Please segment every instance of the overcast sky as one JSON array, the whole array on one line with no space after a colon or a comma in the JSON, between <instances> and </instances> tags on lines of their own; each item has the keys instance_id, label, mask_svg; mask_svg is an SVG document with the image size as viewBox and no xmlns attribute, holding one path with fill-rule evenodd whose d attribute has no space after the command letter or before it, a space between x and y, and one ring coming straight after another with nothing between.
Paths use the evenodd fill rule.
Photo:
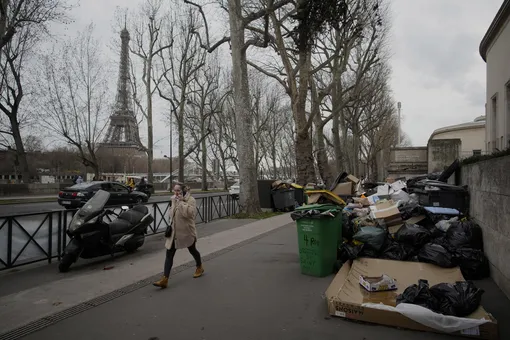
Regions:
<instances>
[{"instance_id":1,"label":"overcast sky","mask_svg":"<svg viewBox=\"0 0 510 340\"><path fill-rule=\"evenodd\" d=\"M402 102L403 129L410 137L414 146L426 145L430 135L437 128L471 121L484 114L485 94L485 65L478 52L480 42L503 1L504 0L391 0L392 25L390 46L393 55L391 62L393 73L391 84L394 92L395 99ZM74 10L73 15L76 21L64 30L69 34L84 28L91 21L95 22L97 36L107 45L115 35L112 28L116 6L120 6L134 9L139 5L140 0L82 0L80 6ZM159 142L156 146L155 156L160 157L168 152L168 129L163 122L162 114L156 114L155 135ZM108 51L113 62L117 62L118 56ZM165 110L165 106L159 105L157 111ZM147 135L142 127L142 138Z\"/></svg>"}]
</instances>

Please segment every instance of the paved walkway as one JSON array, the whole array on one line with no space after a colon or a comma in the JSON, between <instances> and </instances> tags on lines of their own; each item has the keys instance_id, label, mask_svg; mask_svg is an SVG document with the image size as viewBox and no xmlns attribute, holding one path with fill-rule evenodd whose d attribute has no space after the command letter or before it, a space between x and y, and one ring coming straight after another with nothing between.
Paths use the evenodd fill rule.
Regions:
<instances>
[{"instance_id":1,"label":"paved walkway","mask_svg":"<svg viewBox=\"0 0 510 340\"><path fill-rule=\"evenodd\" d=\"M149 256L129 267L81 277L68 282L51 287L43 286L19 295L12 302L6 314L5 298L0 299L2 330L9 324L4 318L14 315L9 322L17 322L20 318L51 313L100 295L98 288L105 293L117 289L117 296L111 294L80 305L67 315L62 314L47 318L34 326L42 329L23 338L28 340L73 339L162 339L314 339L393 340L397 338L404 340L453 339L448 336L402 330L374 325L356 323L328 316L323 294L333 277L315 278L300 274L295 227L287 214L213 235L200 240L199 247L205 258L206 276L193 280L193 265L177 267L166 290L160 290L149 285L149 280L144 280L139 287L124 287L130 283L160 271L163 252L153 258ZM483 303L487 310L500 320L505 320L510 303L490 280L476 283L486 290ZM186 251L178 251L175 265L181 265L192 259ZM510 338L509 327L502 321L500 325L500 339ZM28 313L25 309L37 309L42 305L47 306L37 313ZM79 298L71 296L73 291L78 293Z\"/></svg>"}]
</instances>

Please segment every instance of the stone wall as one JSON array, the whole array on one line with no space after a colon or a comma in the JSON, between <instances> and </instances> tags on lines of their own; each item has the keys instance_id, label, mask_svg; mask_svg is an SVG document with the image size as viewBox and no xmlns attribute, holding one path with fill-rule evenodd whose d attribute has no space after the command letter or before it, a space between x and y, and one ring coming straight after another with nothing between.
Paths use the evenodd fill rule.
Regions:
<instances>
[{"instance_id":1,"label":"stone wall","mask_svg":"<svg viewBox=\"0 0 510 340\"><path fill-rule=\"evenodd\" d=\"M426 174L428 165L427 162L428 156L427 147L402 147L398 148L390 148L389 163L386 170L386 175L395 178L403 177L410 178L420 175ZM381 180L386 179L383 176Z\"/></svg>"},{"instance_id":2,"label":"stone wall","mask_svg":"<svg viewBox=\"0 0 510 340\"><path fill-rule=\"evenodd\" d=\"M510 165L510 156L507 156L462 166L461 171L461 183L468 186L470 194L470 214L483 229L484 244L485 252L491 265L491 275L500 288L510 297L510 177L509 173Z\"/></svg>"},{"instance_id":3,"label":"stone wall","mask_svg":"<svg viewBox=\"0 0 510 340\"><path fill-rule=\"evenodd\" d=\"M32 183L30 184L0 184L0 196L13 196L36 195L47 195L58 194L59 191L71 185L70 184L60 183L43 184L39 183Z\"/></svg>"},{"instance_id":4,"label":"stone wall","mask_svg":"<svg viewBox=\"0 0 510 340\"><path fill-rule=\"evenodd\" d=\"M446 169L453 162L460 157L461 151L461 139L444 139L442 140L429 140L428 145L428 173L440 172Z\"/></svg>"}]
</instances>

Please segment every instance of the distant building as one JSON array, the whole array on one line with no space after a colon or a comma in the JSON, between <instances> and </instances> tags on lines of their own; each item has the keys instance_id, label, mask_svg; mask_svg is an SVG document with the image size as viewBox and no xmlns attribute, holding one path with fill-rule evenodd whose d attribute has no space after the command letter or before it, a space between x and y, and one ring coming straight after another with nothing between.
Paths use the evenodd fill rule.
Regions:
<instances>
[{"instance_id":1,"label":"distant building","mask_svg":"<svg viewBox=\"0 0 510 340\"><path fill-rule=\"evenodd\" d=\"M510 146L510 0L505 0L502 5L481 42L480 47L480 52L481 56L486 63L487 76L486 81L486 137L485 139L487 152L491 152L497 149L502 150Z\"/></svg>"},{"instance_id":2,"label":"distant building","mask_svg":"<svg viewBox=\"0 0 510 340\"><path fill-rule=\"evenodd\" d=\"M473 122L464 123L440 128L435 130L430 136L429 140L461 139L461 143L460 158L464 158L476 155L485 154L486 147L485 146L486 120L485 116L481 116L476 118Z\"/></svg>"}]
</instances>

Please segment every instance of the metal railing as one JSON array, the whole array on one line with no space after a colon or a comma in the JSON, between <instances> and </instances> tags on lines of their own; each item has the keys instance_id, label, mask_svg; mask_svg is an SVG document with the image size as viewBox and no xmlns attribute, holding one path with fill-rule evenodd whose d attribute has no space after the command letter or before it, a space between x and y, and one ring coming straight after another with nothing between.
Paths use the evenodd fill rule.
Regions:
<instances>
[{"instance_id":1,"label":"metal railing","mask_svg":"<svg viewBox=\"0 0 510 340\"><path fill-rule=\"evenodd\" d=\"M62 253L69 240L66 231L76 210L59 210L41 213L32 213L6 216L0 217L0 271L7 269L42 261L47 261L51 263L54 258L60 259ZM233 199L227 194L195 198L197 211L196 218L196 224L209 222L213 220L234 215L239 212L238 201ZM168 201L158 201L144 204L149 208L154 219L148 230L149 235L164 232L170 222L169 213L171 203ZM108 208L118 214L121 210L121 206Z\"/></svg>"}]
</instances>

